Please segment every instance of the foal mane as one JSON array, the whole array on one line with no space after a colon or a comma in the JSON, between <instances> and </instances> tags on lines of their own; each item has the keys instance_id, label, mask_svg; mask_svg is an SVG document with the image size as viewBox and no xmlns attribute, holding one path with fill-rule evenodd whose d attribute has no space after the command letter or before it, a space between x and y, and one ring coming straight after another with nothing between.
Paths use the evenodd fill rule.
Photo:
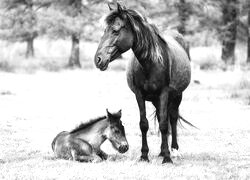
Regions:
<instances>
[{"instance_id":1,"label":"foal mane","mask_svg":"<svg viewBox=\"0 0 250 180\"><path fill-rule=\"evenodd\" d=\"M109 14L106 18L106 22L110 27L114 22L116 17L118 17L122 19L125 23L126 24L128 23L131 27L136 39L134 46L133 44L134 49L133 49L136 54L139 54L141 59L145 60L149 59L155 62L158 62L163 63L162 52L162 48L160 42L160 41L164 43L167 47L167 44L163 37L160 34L158 28L154 25L149 23L146 18L136 11L131 9L122 9L122 11L114 11Z\"/></svg>"},{"instance_id":2,"label":"foal mane","mask_svg":"<svg viewBox=\"0 0 250 180\"><path fill-rule=\"evenodd\" d=\"M76 132L87 128L98 122L107 118L107 116L102 116L94 119L92 119L87 122L83 122L75 128L74 129L70 131L70 135L71 134Z\"/></svg>"}]
</instances>

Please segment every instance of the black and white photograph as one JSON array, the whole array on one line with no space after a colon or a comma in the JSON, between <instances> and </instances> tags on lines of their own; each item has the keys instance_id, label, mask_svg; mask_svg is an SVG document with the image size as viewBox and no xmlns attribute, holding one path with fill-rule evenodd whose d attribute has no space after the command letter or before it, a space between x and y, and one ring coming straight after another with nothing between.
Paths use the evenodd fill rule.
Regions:
<instances>
[{"instance_id":1,"label":"black and white photograph","mask_svg":"<svg viewBox=\"0 0 250 180\"><path fill-rule=\"evenodd\" d=\"M244 180L250 179L250 0L0 0L0 180L122 180L209 179Z\"/></svg>"}]
</instances>

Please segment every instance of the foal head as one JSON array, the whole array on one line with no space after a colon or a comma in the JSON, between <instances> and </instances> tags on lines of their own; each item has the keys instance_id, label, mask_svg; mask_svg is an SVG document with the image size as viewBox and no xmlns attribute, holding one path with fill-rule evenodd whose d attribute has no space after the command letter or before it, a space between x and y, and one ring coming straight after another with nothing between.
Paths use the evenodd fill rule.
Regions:
<instances>
[{"instance_id":1,"label":"foal head","mask_svg":"<svg viewBox=\"0 0 250 180\"><path fill-rule=\"evenodd\" d=\"M129 147L125 134L124 126L122 125L121 116L121 110L116 113L112 113L112 115L107 109L107 119L109 123L109 124L104 133L105 133L106 138L109 139L109 140L115 149L119 151L121 153L125 153L128 149Z\"/></svg>"}]
</instances>

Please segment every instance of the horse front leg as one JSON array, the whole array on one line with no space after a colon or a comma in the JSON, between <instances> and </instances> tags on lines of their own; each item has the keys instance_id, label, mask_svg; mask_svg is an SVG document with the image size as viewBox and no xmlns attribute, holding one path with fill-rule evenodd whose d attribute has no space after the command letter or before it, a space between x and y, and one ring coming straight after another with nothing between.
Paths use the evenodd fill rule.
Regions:
<instances>
[{"instance_id":1,"label":"horse front leg","mask_svg":"<svg viewBox=\"0 0 250 180\"><path fill-rule=\"evenodd\" d=\"M136 93L136 98L138 105L140 113L140 124L139 122L141 132L142 134L142 141L141 156L140 160L145 161L149 161L148 157L149 147L148 149L147 136L147 132L149 128L148 121L146 117L146 112L145 101L141 93Z\"/></svg>"},{"instance_id":2,"label":"horse front leg","mask_svg":"<svg viewBox=\"0 0 250 180\"><path fill-rule=\"evenodd\" d=\"M169 123L168 112L168 107L169 93L169 89L167 88L163 90L159 98L159 102L160 101L158 109L159 113L159 119L160 117L159 123L159 127L161 134L162 141L161 146L161 154L159 155L163 156L163 159L162 163L172 163L172 161L170 157L170 153L168 145L168 132L169 126L168 128Z\"/></svg>"}]
</instances>

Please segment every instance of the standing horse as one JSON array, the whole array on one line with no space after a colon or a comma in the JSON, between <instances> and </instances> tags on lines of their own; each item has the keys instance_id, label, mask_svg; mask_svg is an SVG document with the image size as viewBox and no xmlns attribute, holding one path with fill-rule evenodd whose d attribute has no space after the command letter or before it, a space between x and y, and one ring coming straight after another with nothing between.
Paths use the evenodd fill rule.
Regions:
<instances>
[{"instance_id":1,"label":"standing horse","mask_svg":"<svg viewBox=\"0 0 250 180\"><path fill-rule=\"evenodd\" d=\"M147 22L147 19L134 10L123 7L117 2L117 7L112 9L109 5L111 12L106 18L107 26L103 35L95 56L95 63L98 68L103 71L107 69L109 63L131 48L136 56L131 60L127 69L127 81L130 88L135 95L138 105L140 113L140 127L142 134L141 160L149 161L148 156L149 150L147 140L147 132L149 128L148 121L146 117L145 101L151 101L156 109L156 114L158 121L162 139L160 156L163 156L163 163L172 162L168 145L168 135L169 124L171 125L172 133L172 149L178 150L177 135L177 121L179 117L179 106L182 100L182 92L186 89L190 82L191 76L190 60L187 46L182 36L176 32L172 32L167 35L165 39L160 35L158 29L153 25Z\"/></svg>"},{"instance_id":2,"label":"standing horse","mask_svg":"<svg viewBox=\"0 0 250 180\"><path fill-rule=\"evenodd\" d=\"M95 155L98 155L101 159L106 160L108 155L100 149L101 144L107 139L109 140L115 149L121 153L125 153L129 148L128 143L126 139L125 132L124 128L120 119L121 117L121 109L119 112L110 114L107 109L107 116L100 117L92 120L86 123L83 123L71 131L69 132L64 131L58 134L54 139L52 143L52 148L57 158L68 159L83 162L93 161Z\"/></svg>"}]
</instances>

